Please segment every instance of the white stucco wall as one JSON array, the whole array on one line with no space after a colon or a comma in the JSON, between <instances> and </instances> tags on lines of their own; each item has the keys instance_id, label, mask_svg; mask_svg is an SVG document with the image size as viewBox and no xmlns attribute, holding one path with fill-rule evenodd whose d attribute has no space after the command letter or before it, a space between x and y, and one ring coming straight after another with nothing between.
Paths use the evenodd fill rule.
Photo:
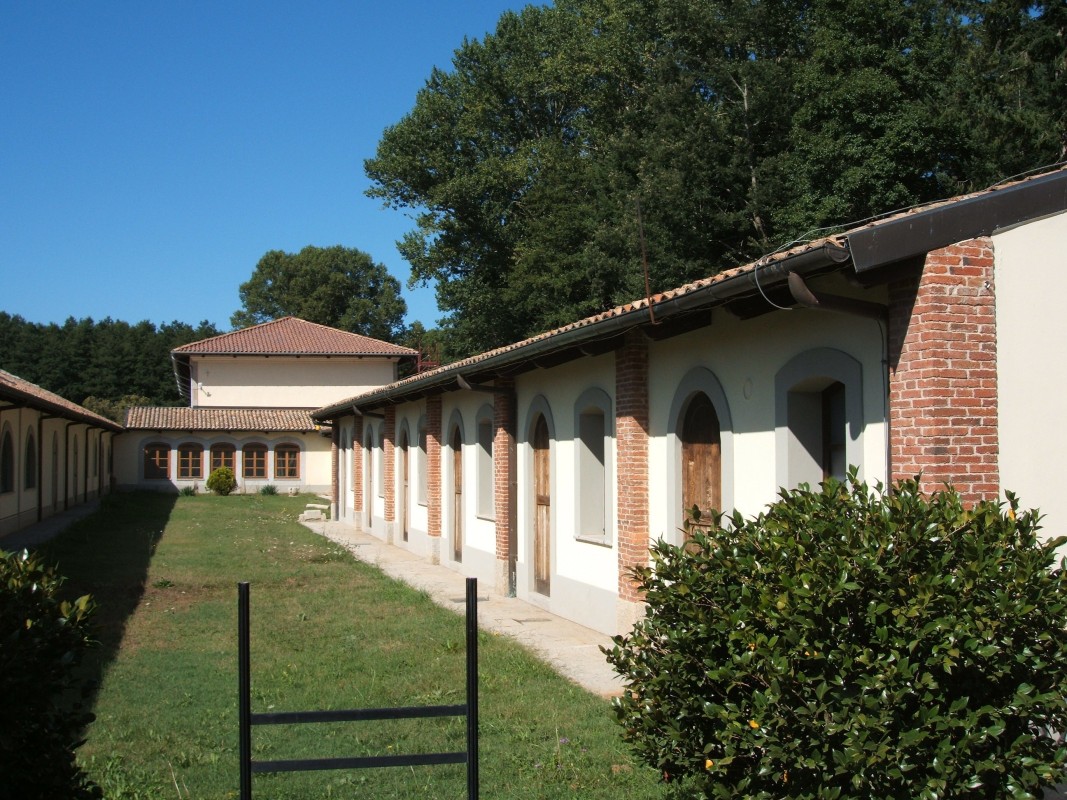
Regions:
<instances>
[{"instance_id":1,"label":"white stucco wall","mask_svg":"<svg viewBox=\"0 0 1067 800\"><path fill-rule=\"evenodd\" d=\"M1067 214L1060 214L994 235L1000 464L1000 486L1017 494L1024 508L1039 508L1044 516L1044 536L1067 535L1067 494L1064 490L1060 462L1067 450L1067 368L1067 317L1062 306L1067 293Z\"/></svg>"},{"instance_id":2,"label":"white stucco wall","mask_svg":"<svg viewBox=\"0 0 1067 800\"><path fill-rule=\"evenodd\" d=\"M268 357L196 357L191 362L190 406L233 407L318 408L348 397L352 397L395 379L396 365L394 361L380 358Z\"/></svg>"},{"instance_id":3,"label":"white stucco wall","mask_svg":"<svg viewBox=\"0 0 1067 800\"><path fill-rule=\"evenodd\" d=\"M277 434L243 433L232 435L221 433L190 433L170 431L162 433L134 430L119 435L115 441L115 466L117 486L122 489L141 489L175 491L190 485L201 491L207 491L204 485L210 470L209 452L212 445L222 443L232 444L236 448L238 493L254 493L266 485L274 485L280 493L296 492L326 493L330 491L332 468L330 438L317 433L307 434ZM177 480L177 447L188 442L198 442L204 447L203 475L200 479ZM156 442L169 444L171 451L169 480L144 479L144 446ZM244 446L253 443L267 446L267 477L260 479L244 478L241 473L241 451ZM274 474L274 447L280 444L296 444L299 448L299 479L276 478Z\"/></svg>"}]
</instances>

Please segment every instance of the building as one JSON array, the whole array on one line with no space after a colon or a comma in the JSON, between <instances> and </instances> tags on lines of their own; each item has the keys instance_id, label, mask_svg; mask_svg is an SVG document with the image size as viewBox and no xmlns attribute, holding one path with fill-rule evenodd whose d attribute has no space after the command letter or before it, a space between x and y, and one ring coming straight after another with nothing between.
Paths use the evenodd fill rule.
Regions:
<instances>
[{"instance_id":1,"label":"building","mask_svg":"<svg viewBox=\"0 0 1067 800\"><path fill-rule=\"evenodd\" d=\"M400 362L417 356L414 350L291 317L284 318L185 345L171 352L178 388L190 404L186 407L134 407L127 412L125 433L116 443L116 476L119 487L176 490L189 486L201 492L209 473L218 466L234 468L240 492L254 492L269 484L284 492L326 492L330 490L332 464L329 431L311 419L310 412L321 405L395 381Z\"/></svg>"},{"instance_id":2,"label":"building","mask_svg":"<svg viewBox=\"0 0 1067 800\"><path fill-rule=\"evenodd\" d=\"M113 448L116 437L123 429L120 425L5 371L0 370L0 537L31 525L55 514L109 493L112 487Z\"/></svg>"},{"instance_id":3,"label":"building","mask_svg":"<svg viewBox=\"0 0 1067 800\"><path fill-rule=\"evenodd\" d=\"M1063 170L899 213L453 364L327 403L310 416L332 430L335 463L332 499L336 516L392 543L589 627L609 633L626 630L642 610L628 570L646 562L649 542L660 537L679 541L684 508L735 509L752 516L776 498L779 487L816 482L855 466L864 481L885 483L919 474L927 492L951 483L970 502L1015 490L1025 506L1043 509L1049 534L1067 529L1067 504L1055 465L1067 446L1067 426L1062 425L1066 380L1057 365L1067 359L1067 320L1057 305L1067 293L1067 171Z\"/></svg>"}]
</instances>

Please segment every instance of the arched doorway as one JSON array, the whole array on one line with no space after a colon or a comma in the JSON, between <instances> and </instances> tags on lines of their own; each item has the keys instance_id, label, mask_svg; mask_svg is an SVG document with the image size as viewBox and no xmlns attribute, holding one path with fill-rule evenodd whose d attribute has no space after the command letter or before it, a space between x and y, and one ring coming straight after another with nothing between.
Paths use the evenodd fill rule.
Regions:
<instances>
[{"instance_id":1,"label":"arched doorway","mask_svg":"<svg viewBox=\"0 0 1067 800\"><path fill-rule=\"evenodd\" d=\"M401 429L398 441L398 445L400 453L400 524L402 541L407 542L409 538L410 477L410 448L407 427Z\"/></svg>"},{"instance_id":2,"label":"arched doorway","mask_svg":"<svg viewBox=\"0 0 1067 800\"><path fill-rule=\"evenodd\" d=\"M711 511L722 511L721 472L721 436L719 419L712 402L706 394L700 392L695 394L687 405L681 427L682 475L682 492L683 510L687 518L695 506L701 513L702 517L707 518Z\"/></svg>"},{"instance_id":3,"label":"arched doorway","mask_svg":"<svg viewBox=\"0 0 1067 800\"><path fill-rule=\"evenodd\" d=\"M547 420L543 414L538 416L533 429L532 443L533 449L534 519L534 589L540 594L549 596L551 588L551 503L550 440Z\"/></svg>"},{"instance_id":4,"label":"arched doorway","mask_svg":"<svg viewBox=\"0 0 1067 800\"><path fill-rule=\"evenodd\" d=\"M463 546L462 459L462 438L458 425L453 431L450 444L452 452L453 493L452 526L453 559L457 562L462 562Z\"/></svg>"}]
</instances>

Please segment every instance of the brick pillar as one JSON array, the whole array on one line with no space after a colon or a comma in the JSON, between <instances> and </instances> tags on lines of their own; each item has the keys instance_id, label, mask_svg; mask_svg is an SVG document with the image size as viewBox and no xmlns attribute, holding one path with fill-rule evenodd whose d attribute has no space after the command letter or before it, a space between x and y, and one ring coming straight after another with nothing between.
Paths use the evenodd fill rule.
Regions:
<instances>
[{"instance_id":1,"label":"brick pillar","mask_svg":"<svg viewBox=\"0 0 1067 800\"><path fill-rule=\"evenodd\" d=\"M427 532L431 540L431 563L440 563L440 545L442 510L442 480L441 456L442 448L442 399L440 395L431 395L426 400L427 464Z\"/></svg>"},{"instance_id":2,"label":"brick pillar","mask_svg":"<svg viewBox=\"0 0 1067 800\"><path fill-rule=\"evenodd\" d=\"M890 284L889 362L890 444L893 481L922 474L921 489L929 494L951 484L967 503L996 498L999 492L999 458L994 265L992 243L987 237L960 243L928 254L921 276Z\"/></svg>"},{"instance_id":3,"label":"brick pillar","mask_svg":"<svg viewBox=\"0 0 1067 800\"><path fill-rule=\"evenodd\" d=\"M333 420L331 432L331 462L330 507L330 520L338 520L338 510L339 488L338 484L339 472L339 448L340 426L339 420Z\"/></svg>"},{"instance_id":4,"label":"brick pillar","mask_svg":"<svg viewBox=\"0 0 1067 800\"><path fill-rule=\"evenodd\" d=\"M616 353L616 450L618 537L618 584L619 606L618 623L620 630L627 630L640 613L642 598L630 574L631 567L647 565L649 558L648 466L649 414L648 385L648 343L639 332L631 332Z\"/></svg>"},{"instance_id":5,"label":"brick pillar","mask_svg":"<svg viewBox=\"0 0 1067 800\"><path fill-rule=\"evenodd\" d=\"M517 487L516 442L517 420L513 378L497 378L494 383L498 389L509 390L494 395L494 429L493 452L495 528L496 535L497 591L503 595L514 596L516 587L517 535L516 509Z\"/></svg>"},{"instance_id":6,"label":"brick pillar","mask_svg":"<svg viewBox=\"0 0 1067 800\"><path fill-rule=\"evenodd\" d=\"M359 415L355 415L354 420L352 439L352 475L353 501L353 512L358 520L364 509L363 502L363 471L364 449L363 445L364 427L364 418Z\"/></svg>"},{"instance_id":7,"label":"brick pillar","mask_svg":"<svg viewBox=\"0 0 1067 800\"><path fill-rule=\"evenodd\" d=\"M395 445L396 411L395 406L387 406L384 410L384 419L382 441L383 455L384 513L387 542L392 543L394 539L394 531L396 515L395 502Z\"/></svg>"}]
</instances>

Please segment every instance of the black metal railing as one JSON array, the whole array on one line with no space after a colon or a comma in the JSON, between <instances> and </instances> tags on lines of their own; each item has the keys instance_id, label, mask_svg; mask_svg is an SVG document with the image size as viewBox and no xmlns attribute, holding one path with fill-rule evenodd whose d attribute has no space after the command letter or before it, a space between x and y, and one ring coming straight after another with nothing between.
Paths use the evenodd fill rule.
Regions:
<instances>
[{"instance_id":1,"label":"black metal railing","mask_svg":"<svg viewBox=\"0 0 1067 800\"><path fill-rule=\"evenodd\" d=\"M252 713L250 690L249 601L249 583L238 583L238 640L240 800L252 800L252 774L339 769L356 769L448 764L467 764L467 800L477 800L479 792L478 757L477 598L477 579L466 578L466 700L465 704L323 711ZM466 716L466 747L465 751L354 757L257 761L252 759L252 727L259 725L344 722L442 717Z\"/></svg>"}]
</instances>

